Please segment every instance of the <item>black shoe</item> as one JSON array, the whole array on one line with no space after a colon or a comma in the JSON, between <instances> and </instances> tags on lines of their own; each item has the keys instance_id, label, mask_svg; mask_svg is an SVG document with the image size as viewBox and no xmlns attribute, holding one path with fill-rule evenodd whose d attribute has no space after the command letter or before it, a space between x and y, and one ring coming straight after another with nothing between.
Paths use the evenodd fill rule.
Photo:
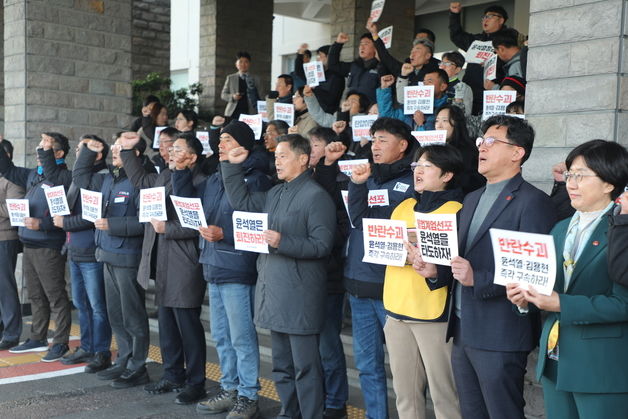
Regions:
<instances>
[{"instance_id":1,"label":"black shoe","mask_svg":"<svg viewBox=\"0 0 628 419\"><path fill-rule=\"evenodd\" d=\"M323 415L323 419L342 419L347 417L347 413L346 406L341 407L343 408L325 408Z\"/></svg>"},{"instance_id":2,"label":"black shoe","mask_svg":"<svg viewBox=\"0 0 628 419\"><path fill-rule=\"evenodd\" d=\"M107 353L103 352L97 352L94 356L89 364L85 368L84 373L94 373L108 369L111 365L111 355Z\"/></svg>"},{"instance_id":3,"label":"black shoe","mask_svg":"<svg viewBox=\"0 0 628 419\"><path fill-rule=\"evenodd\" d=\"M101 371L97 373L97 378L104 380L111 380L119 378L125 370L125 366L119 365L114 364L106 369Z\"/></svg>"},{"instance_id":4,"label":"black shoe","mask_svg":"<svg viewBox=\"0 0 628 419\"><path fill-rule=\"evenodd\" d=\"M178 383L172 382L164 378L163 378L157 382L147 384L144 388L145 391L150 394L159 394L171 392L181 392L184 388L184 383Z\"/></svg>"},{"instance_id":5,"label":"black shoe","mask_svg":"<svg viewBox=\"0 0 628 419\"><path fill-rule=\"evenodd\" d=\"M197 385L193 386L186 386L178 395L175 399L175 403L181 405L196 403L203 399L207 396L204 385Z\"/></svg>"},{"instance_id":6,"label":"black shoe","mask_svg":"<svg viewBox=\"0 0 628 419\"><path fill-rule=\"evenodd\" d=\"M118 389L130 388L135 386L147 384L149 381L149 376L145 366L143 366L137 370L132 370L128 369L123 372L120 377L113 380L111 384L112 387Z\"/></svg>"},{"instance_id":7,"label":"black shoe","mask_svg":"<svg viewBox=\"0 0 628 419\"><path fill-rule=\"evenodd\" d=\"M4 340L0 341L0 351L7 350L17 346L19 343L19 341L17 340L11 341L7 340Z\"/></svg>"},{"instance_id":8,"label":"black shoe","mask_svg":"<svg viewBox=\"0 0 628 419\"><path fill-rule=\"evenodd\" d=\"M62 359L62 358L69 350L68 344L58 343L52 345L45 356L41 358L41 362L54 362Z\"/></svg>"},{"instance_id":9,"label":"black shoe","mask_svg":"<svg viewBox=\"0 0 628 419\"><path fill-rule=\"evenodd\" d=\"M88 362L93 358L94 354L83 349L78 346L72 353L64 355L61 359L61 363L65 365L71 365Z\"/></svg>"}]
</instances>

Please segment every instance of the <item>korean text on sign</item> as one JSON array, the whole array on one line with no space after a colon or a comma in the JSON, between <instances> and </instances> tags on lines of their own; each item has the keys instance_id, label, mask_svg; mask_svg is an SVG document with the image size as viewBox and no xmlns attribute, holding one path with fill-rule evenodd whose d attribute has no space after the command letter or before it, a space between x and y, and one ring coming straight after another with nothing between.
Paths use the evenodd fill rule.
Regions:
<instances>
[{"instance_id":1,"label":"korean text on sign","mask_svg":"<svg viewBox=\"0 0 628 419\"><path fill-rule=\"evenodd\" d=\"M363 261L376 264L396 266L404 267L407 256L403 241L407 240L407 227L404 221L381 219L371 219L366 218L362 219L363 227L364 253Z\"/></svg>"},{"instance_id":2,"label":"korean text on sign","mask_svg":"<svg viewBox=\"0 0 628 419\"><path fill-rule=\"evenodd\" d=\"M160 141L160 132L169 127L167 126L157 126L159 127L155 127L153 142L152 148L155 149L159 149Z\"/></svg>"},{"instance_id":3,"label":"korean text on sign","mask_svg":"<svg viewBox=\"0 0 628 419\"><path fill-rule=\"evenodd\" d=\"M70 212L64 188L61 184L60 186L50 187L44 190L50 213L52 217L60 215L69 215Z\"/></svg>"},{"instance_id":4,"label":"korean text on sign","mask_svg":"<svg viewBox=\"0 0 628 419\"><path fill-rule=\"evenodd\" d=\"M516 100L516 91L504 90L487 90L483 92L484 101L483 104L483 114L482 119L487 119L494 115L505 114L508 105Z\"/></svg>"},{"instance_id":5,"label":"korean text on sign","mask_svg":"<svg viewBox=\"0 0 628 419\"><path fill-rule=\"evenodd\" d=\"M275 119L285 121L290 126L294 126L294 104L289 104L279 103L275 102L274 105L274 115Z\"/></svg>"},{"instance_id":6,"label":"korean text on sign","mask_svg":"<svg viewBox=\"0 0 628 419\"><path fill-rule=\"evenodd\" d=\"M240 113L239 120L245 123L253 130L255 139L260 139L262 135L262 119L261 115L257 114L253 115L241 114Z\"/></svg>"},{"instance_id":7,"label":"korean text on sign","mask_svg":"<svg viewBox=\"0 0 628 419\"><path fill-rule=\"evenodd\" d=\"M496 71L497 69L497 65L498 55L494 54L488 59L487 59L484 65L484 75L483 79L486 80L495 80L497 77Z\"/></svg>"},{"instance_id":8,"label":"korean text on sign","mask_svg":"<svg viewBox=\"0 0 628 419\"><path fill-rule=\"evenodd\" d=\"M393 26L389 26L379 31L378 35L381 39L387 49L388 49L392 46Z\"/></svg>"},{"instance_id":9,"label":"korean text on sign","mask_svg":"<svg viewBox=\"0 0 628 419\"><path fill-rule=\"evenodd\" d=\"M372 3L371 7L370 18L371 18L373 22L377 22L379 19L383 11L385 4L385 0L374 0Z\"/></svg>"},{"instance_id":10,"label":"korean text on sign","mask_svg":"<svg viewBox=\"0 0 628 419\"><path fill-rule=\"evenodd\" d=\"M404 114L413 114L417 111L421 111L425 114L433 114L434 96L434 86L424 86L408 86L404 87Z\"/></svg>"},{"instance_id":11,"label":"korean text on sign","mask_svg":"<svg viewBox=\"0 0 628 419\"><path fill-rule=\"evenodd\" d=\"M550 295L554 286L556 274L556 254L552 235L548 235L496 229L490 229L491 238L495 264L495 272L494 283L505 286L509 283L519 283L521 287L526 288L531 285L541 294Z\"/></svg>"},{"instance_id":12,"label":"korean text on sign","mask_svg":"<svg viewBox=\"0 0 628 419\"><path fill-rule=\"evenodd\" d=\"M92 222L94 222L98 219L102 218L102 192L92 191L81 188L80 191L81 195L81 199L82 219Z\"/></svg>"},{"instance_id":13,"label":"korean text on sign","mask_svg":"<svg viewBox=\"0 0 628 419\"><path fill-rule=\"evenodd\" d=\"M491 41L481 41L475 40L471 45L467 51L465 59L467 63L472 63L481 64L490 58L494 53L494 48Z\"/></svg>"},{"instance_id":14,"label":"korean text on sign","mask_svg":"<svg viewBox=\"0 0 628 419\"><path fill-rule=\"evenodd\" d=\"M140 207L139 222L149 222L154 219L166 222L167 218L165 196L165 187L154 187L156 188L140 189Z\"/></svg>"},{"instance_id":15,"label":"korean text on sign","mask_svg":"<svg viewBox=\"0 0 628 419\"><path fill-rule=\"evenodd\" d=\"M250 212L234 211L232 215L235 248L241 250L259 253L269 253L268 245L263 236L263 232L268 229L268 214L264 213L256 213Z\"/></svg>"},{"instance_id":16,"label":"korean text on sign","mask_svg":"<svg viewBox=\"0 0 628 419\"><path fill-rule=\"evenodd\" d=\"M452 258L458 256L458 243L456 219L456 214L428 214L415 212L417 236L417 246L419 247L423 260L428 263L450 266Z\"/></svg>"},{"instance_id":17,"label":"korean text on sign","mask_svg":"<svg viewBox=\"0 0 628 419\"><path fill-rule=\"evenodd\" d=\"M203 154L207 156L211 156L213 153L213 151L210 146L209 141L209 132L207 131L197 131L196 134L197 137L203 146Z\"/></svg>"},{"instance_id":18,"label":"korean text on sign","mask_svg":"<svg viewBox=\"0 0 628 419\"><path fill-rule=\"evenodd\" d=\"M30 217L29 202L27 199L6 199L7 209L9 216L11 226L18 227L25 227L24 218Z\"/></svg>"},{"instance_id":19,"label":"korean text on sign","mask_svg":"<svg viewBox=\"0 0 628 419\"><path fill-rule=\"evenodd\" d=\"M182 227L198 230L200 226L207 227L207 226L200 198L190 198L171 196L170 197Z\"/></svg>"},{"instance_id":20,"label":"korean text on sign","mask_svg":"<svg viewBox=\"0 0 628 419\"><path fill-rule=\"evenodd\" d=\"M262 119L264 122L268 122L268 114L267 110L266 101L262 100L261 101L257 101L257 113L261 115Z\"/></svg>"},{"instance_id":21,"label":"korean text on sign","mask_svg":"<svg viewBox=\"0 0 628 419\"><path fill-rule=\"evenodd\" d=\"M443 145L446 143L447 135L447 130L429 130L427 131L412 131L411 133L419 142L422 147L438 144L439 145Z\"/></svg>"},{"instance_id":22,"label":"korean text on sign","mask_svg":"<svg viewBox=\"0 0 628 419\"><path fill-rule=\"evenodd\" d=\"M369 163L368 159L357 159L355 160L339 160L338 163L340 171L346 175L350 177L352 173L353 168L358 165L365 164L369 164Z\"/></svg>"},{"instance_id":23,"label":"korean text on sign","mask_svg":"<svg viewBox=\"0 0 628 419\"><path fill-rule=\"evenodd\" d=\"M378 119L378 115L360 115L356 116L353 116L351 125L353 136L353 141L358 142L364 139L370 140L371 136L370 133L370 129L374 122Z\"/></svg>"}]
</instances>

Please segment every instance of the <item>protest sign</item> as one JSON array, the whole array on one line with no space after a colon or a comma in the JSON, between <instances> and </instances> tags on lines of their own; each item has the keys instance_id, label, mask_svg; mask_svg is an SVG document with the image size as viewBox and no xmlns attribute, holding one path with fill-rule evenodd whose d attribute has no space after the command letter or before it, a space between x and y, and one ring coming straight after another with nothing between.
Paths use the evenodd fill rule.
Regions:
<instances>
[{"instance_id":1,"label":"protest sign","mask_svg":"<svg viewBox=\"0 0 628 419\"><path fill-rule=\"evenodd\" d=\"M303 64L304 71L306 78L306 84L311 87L315 87L322 83L326 81L325 76L323 64L319 61L312 61Z\"/></svg>"},{"instance_id":2,"label":"protest sign","mask_svg":"<svg viewBox=\"0 0 628 419\"><path fill-rule=\"evenodd\" d=\"M29 203L28 199L6 199L6 203L10 221L10 225L16 227L25 227L24 218L30 217L29 207Z\"/></svg>"},{"instance_id":3,"label":"protest sign","mask_svg":"<svg viewBox=\"0 0 628 419\"><path fill-rule=\"evenodd\" d=\"M209 156L213 155L213 151L210 146L209 141L209 132L207 131L196 131L196 136L199 140L203 146L203 154L209 157Z\"/></svg>"},{"instance_id":4,"label":"protest sign","mask_svg":"<svg viewBox=\"0 0 628 419\"><path fill-rule=\"evenodd\" d=\"M389 197L387 189L381 189L379 190L370 190L368 194L368 207L377 206L389 206Z\"/></svg>"},{"instance_id":5,"label":"protest sign","mask_svg":"<svg viewBox=\"0 0 628 419\"><path fill-rule=\"evenodd\" d=\"M494 258L495 270L494 283L505 286L509 283L519 283L520 287L527 289L530 284L540 293L544 295L551 295L554 286L556 274L556 254L554 245L553 236L544 234L528 233L491 228L490 233Z\"/></svg>"},{"instance_id":6,"label":"protest sign","mask_svg":"<svg viewBox=\"0 0 628 419\"><path fill-rule=\"evenodd\" d=\"M373 123L378 119L378 115L360 115L358 116L353 116L352 120L351 125L353 136L353 141L358 142L364 139L371 140L370 129Z\"/></svg>"},{"instance_id":7,"label":"protest sign","mask_svg":"<svg viewBox=\"0 0 628 419\"><path fill-rule=\"evenodd\" d=\"M316 64L316 68L317 78L319 83L322 83L326 81L325 74L325 72L323 64L321 61L312 61Z\"/></svg>"},{"instance_id":8,"label":"protest sign","mask_svg":"<svg viewBox=\"0 0 628 419\"><path fill-rule=\"evenodd\" d=\"M371 8L370 17L372 21L373 22L377 22L381 16L385 4L385 0L374 0L372 3Z\"/></svg>"},{"instance_id":9,"label":"protest sign","mask_svg":"<svg viewBox=\"0 0 628 419\"><path fill-rule=\"evenodd\" d=\"M173 196L171 195L170 197L178 217L180 223L182 227L198 230L200 226L207 227L207 225L200 198L190 198Z\"/></svg>"},{"instance_id":10,"label":"protest sign","mask_svg":"<svg viewBox=\"0 0 628 419\"><path fill-rule=\"evenodd\" d=\"M294 104L287 104L275 102L274 105L274 116L276 120L281 120L286 122L290 126L294 125Z\"/></svg>"},{"instance_id":11,"label":"protest sign","mask_svg":"<svg viewBox=\"0 0 628 419\"><path fill-rule=\"evenodd\" d=\"M393 30L393 26L389 26L379 31L378 35L379 37L382 41L387 49L391 48L392 42Z\"/></svg>"},{"instance_id":12,"label":"protest sign","mask_svg":"<svg viewBox=\"0 0 628 419\"><path fill-rule=\"evenodd\" d=\"M92 191L81 188L80 190L81 196L81 213L82 219L92 222L94 222L98 219L102 218L102 193L100 192Z\"/></svg>"},{"instance_id":13,"label":"protest sign","mask_svg":"<svg viewBox=\"0 0 628 419\"><path fill-rule=\"evenodd\" d=\"M70 211L65 192L63 185L58 186L45 188L44 191L48 205L49 210L52 217L60 215L69 215Z\"/></svg>"},{"instance_id":14,"label":"protest sign","mask_svg":"<svg viewBox=\"0 0 628 419\"><path fill-rule=\"evenodd\" d=\"M166 222L167 218L165 196L165 187L160 187L150 188L144 189L140 189L140 197L139 220L141 222L149 222L154 219Z\"/></svg>"},{"instance_id":15,"label":"protest sign","mask_svg":"<svg viewBox=\"0 0 628 419\"><path fill-rule=\"evenodd\" d=\"M267 122L268 122L268 114L267 110L266 101L262 100L258 101L257 102L257 110L258 114L260 114L262 118L262 121Z\"/></svg>"},{"instance_id":16,"label":"protest sign","mask_svg":"<svg viewBox=\"0 0 628 419\"><path fill-rule=\"evenodd\" d=\"M262 135L262 120L261 115L257 114L253 115L241 114L239 117L239 121L246 123L253 131L255 139L260 139Z\"/></svg>"},{"instance_id":17,"label":"protest sign","mask_svg":"<svg viewBox=\"0 0 628 419\"><path fill-rule=\"evenodd\" d=\"M263 232L268 229L268 214L264 213L256 213L250 212L234 211L232 215L235 249L259 253L269 253L268 245L263 236Z\"/></svg>"},{"instance_id":18,"label":"protest sign","mask_svg":"<svg viewBox=\"0 0 628 419\"><path fill-rule=\"evenodd\" d=\"M419 142L422 147L429 145L446 145L447 130L429 130L427 131L412 131L411 133Z\"/></svg>"},{"instance_id":19,"label":"protest sign","mask_svg":"<svg viewBox=\"0 0 628 419\"><path fill-rule=\"evenodd\" d=\"M489 80L494 81L497 77L496 71L497 69L497 63L498 57L495 53L489 58L487 59L484 65L484 80Z\"/></svg>"},{"instance_id":20,"label":"protest sign","mask_svg":"<svg viewBox=\"0 0 628 419\"><path fill-rule=\"evenodd\" d=\"M494 54L494 48L491 41L481 41L475 40L470 46L466 53L465 59L467 63L471 63L482 64Z\"/></svg>"},{"instance_id":21,"label":"protest sign","mask_svg":"<svg viewBox=\"0 0 628 419\"><path fill-rule=\"evenodd\" d=\"M155 127L155 130L154 135L152 148L155 149L159 149L160 141L160 134L165 128L169 128L166 126L157 126L159 127Z\"/></svg>"},{"instance_id":22,"label":"protest sign","mask_svg":"<svg viewBox=\"0 0 628 419\"><path fill-rule=\"evenodd\" d=\"M525 120L525 114L517 114L507 113L504 115L508 116L523 119Z\"/></svg>"},{"instance_id":23,"label":"protest sign","mask_svg":"<svg viewBox=\"0 0 628 419\"><path fill-rule=\"evenodd\" d=\"M357 159L355 160L339 160L338 163L341 172L347 175L347 176L351 177L351 174L354 167L361 164L369 164L369 163L368 159Z\"/></svg>"},{"instance_id":24,"label":"protest sign","mask_svg":"<svg viewBox=\"0 0 628 419\"><path fill-rule=\"evenodd\" d=\"M482 119L485 120L494 115L505 114L508 105L516 100L516 91L508 90L487 90L483 92L483 112Z\"/></svg>"},{"instance_id":25,"label":"protest sign","mask_svg":"<svg viewBox=\"0 0 628 419\"><path fill-rule=\"evenodd\" d=\"M370 263L403 267L405 264L407 256L407 252L404 246L404 242L407 238L406 222L397 220L363 218L362 222L363 226L364 254L362 261Z\"/></svg>"},{"instance_id":26,"label":"protest sign","mask_svg":"<svg viewBox=\"0 0 628 419\"><path fill-rule=\"evenodd\" d=\"M419 247L421 256L425 262L434 264L450 266L452 258L458 256L458 243L456 219L456 214L430 214L415 212L417 235L417 246Z\"/></svg>"},{"instance_id":27,"label":"protest sign","mask_svg":"<svg viewBox=\"0 0 628 419\"><path fill-rule=\"evenodd\" d=\"M422 112L425 114L433 114L434 94L434 86L424 86L408 86L404 87L404 114L414 114L417 110Z\"/></svg>"}]
</instances>

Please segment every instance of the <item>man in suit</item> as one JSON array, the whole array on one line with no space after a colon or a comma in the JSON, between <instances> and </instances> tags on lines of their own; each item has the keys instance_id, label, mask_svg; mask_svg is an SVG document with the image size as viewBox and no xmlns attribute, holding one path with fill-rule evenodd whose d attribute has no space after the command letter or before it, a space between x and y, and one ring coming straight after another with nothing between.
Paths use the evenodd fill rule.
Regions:
<instances>
[{"instance_id":1,"label":"man in suit","mask_svg":"<svg viewBox=\"0 0 628 419\"><path fill-rule=\"evenodd\" d=\"M538 314L521 312L507 300L505 287L493 283L495 269L489 229L494 228L547 234L555 223L555 211L549 196L525 181L521 175L521 166L529 157L534 139L534 129L523 120L505 116L493 116L483 124L483 137L478 138L479 157L478 172L488 179L486 186L466 196L460 216L459 229L460 256L453 259L451 268L454 279L452 310L447 336L454 338L452 363L463 418L524 418L523 384L528 353L537 345L539 325Z\"/></svg>"},{"instance_id":2,"label":"man in suit","mask_svg":"<svg viewBox=\"0 0 628 419\"><path fill-rule=\"evenodd\" d=\"M228 75L221 93L221 98L227 102L225 110L225 116L237 120L240 114L253 114L257 113L257 102L260 97L257 87L260 83L259 79L249 73L251 58L249 52L241 51L236 54L237 60L235 64L238 72Z\"/></svg>"}]
</instances>

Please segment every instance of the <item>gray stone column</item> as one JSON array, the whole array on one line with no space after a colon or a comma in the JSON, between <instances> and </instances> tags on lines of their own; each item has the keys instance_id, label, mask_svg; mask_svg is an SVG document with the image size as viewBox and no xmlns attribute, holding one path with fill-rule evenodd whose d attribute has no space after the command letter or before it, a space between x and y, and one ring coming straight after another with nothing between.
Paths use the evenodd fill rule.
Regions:
<instances>
[{"instance_id":1,"label":"gray stone column","mask_svg":"<svg viewBox=\"0 0 628 419\"><path fill-rule=\"evenodd\" d=\"M342 61L350 61L357 56L357 49L359 42L359 37L366 32L365 25L370 13L371 1L357 0L332 0L331 35L331 42L335 41L337 34L341 32L349 33L349 40L343 48L341 55ZM379 30L393 25L393 38L390 53L397 58L407 57L411 49L414 36L414 8L415 2L411 0L387 0L382 15L377 23Z\"/></svg>"},{"instance_id":2,"label":"gray stone column","mask_svg":"<svg viewBox=\"0 0 628 419\"><path fill-rule=\"evenodd\" d=\"M133 0L132 13L132 26L131 30L132 42L132 80L144 78L149 72L157 72L166 77L170 77L170 0Z\"/></svg>"},{"instance_id":3,"label":"gray stone column","mask_svg":"<svg viewBox=\"0 0 628 419\"><path fill-rule=\"evenodd\" d=\"M14 141L16 149L15 160L18 165L34 166L34 150L39 141L39 134L44 131L59 131L75 141L83 133L93 133L107 138L121 127L128 125L131 100L131 3L125 0L65 0L61 1L25 0L6 0L4 8L4 27L5 136Z\"/></svg>"},{"instance_id":4,"label":"gray stone column","mask_svg":"<svg viewBox=\"0 0 628 419\"><path fill-rule=\"evenodd\" d=\"M528 83L526 101L526 114L537 131L535 150L524 171L527 178L549 187L551 180L550 168L553 163L563 160L570 149L586 141L597 138L617 141L624 144L628 144L628 62L628 44L626 40L628 33L628 2L624 0L610 0L593 2L554 0L530 0L529 54L527 72Z\"/></svg>"},{"instance_id":5,"label":"gray stone column","mask_svg":"<svg viewBox=\"0 0 628 419\"><path fill-rule=\"evenodd\" d=\"M220 0L201 0L200 25L200 72L199 77L204 89L200 102L200 109L202 113L224 112L225 102L220 99L220 93L227 75L237 71L235 67L236 55L237 51L248 51L252 57L250 72L261 78L260 94L267 92L270 81L272 42L273 0L259 0L255 1L239 0L224 1Z\"/></svg>"}]
</instances>

